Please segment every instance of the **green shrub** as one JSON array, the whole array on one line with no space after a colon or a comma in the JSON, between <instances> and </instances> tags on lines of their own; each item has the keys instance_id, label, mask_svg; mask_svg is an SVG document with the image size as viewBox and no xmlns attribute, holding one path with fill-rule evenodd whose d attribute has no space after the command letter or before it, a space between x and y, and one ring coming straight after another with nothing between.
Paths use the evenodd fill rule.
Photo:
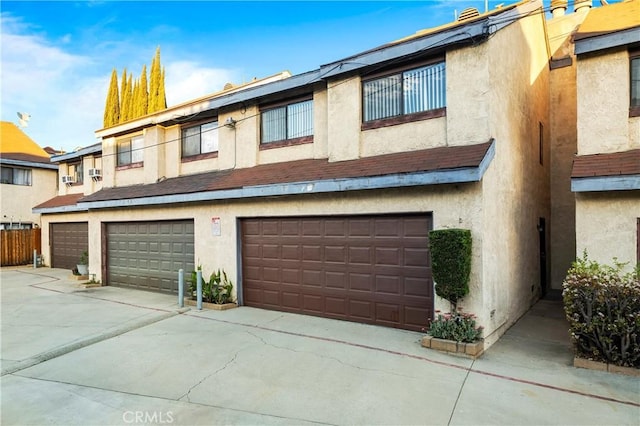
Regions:
<instances>
[{"instance_id":1,"label":"green shrub","mask_svg":"<svg viewBox=\"0 0 640 426\"><path fill-rule=\"evenodd\" d=\"M218 269L218 271L211 274L209 280L205 280L203 275L202 293L204 302L218 304L233 303L232 294L233 284L231 280L229 280L225 271ZM192 297L196 297L197 287L197 271L202 271L202 267L198 266L196 270L192 271L190 281L190 290Z\"/></svg>"},{"instance_id":2,"label":"green shrub","mask_svg":"<svg viewBox=\"0 0 640 426\"><path fill-rule=\"evenodd\" d=\"M469 291L469 280L471 268L471 252L472 240L470 230L460 229L443 229L429 231L429 240L432 263L432 272L435 283L435 290L437 295L449 301L452 305L452 311L456 312L457 301L467 295Z\"/></svg>"},{"instance_id":3,"label":"green shrub","mask_svg":"<svg viewBox=\"0 0 640 426\"><path fill-rule=\"evenodd\" d=\"M563 298L566 317L568 321L576 356L623 366L640 367L640 269L636 268L634 272L626 274L621 273L623 265L614 260L614 266L602 265L588 259L585 252L582 257L574 262L563 283Z\"/></svg>"},{"instance_id":4,"label":"green shrub","mask_svg":"<svg viewBox=\"0 0 640 426\"><path fill-rule=\"evenodd\" d=\"M476 317L472 314L459 312L443 314L436 310L437 315L435 320L431 322L428 332L428 334L436 338L452 340L459 342L472 343L481 339L483 327L476 326Z\"/></svg>"}]
</instances>

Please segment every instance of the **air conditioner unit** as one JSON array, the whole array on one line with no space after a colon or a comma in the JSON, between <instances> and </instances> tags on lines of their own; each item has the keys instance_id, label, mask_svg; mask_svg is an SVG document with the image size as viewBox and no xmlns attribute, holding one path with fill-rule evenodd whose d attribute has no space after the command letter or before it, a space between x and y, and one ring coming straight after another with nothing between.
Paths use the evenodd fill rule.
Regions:
<instances>
[{"instance_id":1,"label":"air conditioner unit","mask_svg":"<svg viewBox=\"0 0 640 426\"><path fill-rule=\"evenodd\" d=\"M75 179L74 176L66 175L67 176L62 176L62 183L65 184L71 184L75 183Z\"/></svg>"},{"instance_id":2,"label":"air conditioner unit","mask_svg":"<svg viewBox=\"0 0 640 426\"><path fill-rule=\"evenodd\" d=\"M100 178L101 176L101 171L100 169L92 168L88 170L89 177L94 178Z\"/></svg>"}]
</instances>

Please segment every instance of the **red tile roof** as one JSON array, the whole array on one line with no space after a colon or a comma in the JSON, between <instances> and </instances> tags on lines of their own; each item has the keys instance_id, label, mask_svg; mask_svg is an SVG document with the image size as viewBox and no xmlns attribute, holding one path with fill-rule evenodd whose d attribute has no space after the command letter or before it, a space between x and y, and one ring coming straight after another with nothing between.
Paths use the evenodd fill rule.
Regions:
<instances>
[{"instance_id":1,"label":"red tile roof","mask_svg":"<svg viewBox=\"0 0 640 426\"><path fill-rule=\"evenodd\" d=\"M444 147L370 157L347 161L331 162L325 159L312 159L261 165L250 168L210 172L167 179L154 184L138 185L123 187L107 188L81 199L85 202L116 200L232 189L262 185L367 177L478 167L489 149L491 142L467 146Z\"/></svg>"},{"instance_id":2,"label":"red tile roof","mask_svg":"<svg viewBox=\"0 0 640 426\"><path fill-rule=\"evenodd\" d=\"M33 208L50 208L70 206L75 206L80 198L84 197L84 194L80 193L78 194L70 194L61 196L57 196L38 205Z\"/></svg>"},{"instance_id":3,"label":"red tile roof","mask_svg":"<svg viewBox=\"0 0 640 426\"><path fill-rule=\"evenodd\" d=\"M572 172L572 178L577 178L601 176L633 175L640 174L640 149L636 149L623 152L577 156L574 160Z\"/></svg>"}]
</instances>

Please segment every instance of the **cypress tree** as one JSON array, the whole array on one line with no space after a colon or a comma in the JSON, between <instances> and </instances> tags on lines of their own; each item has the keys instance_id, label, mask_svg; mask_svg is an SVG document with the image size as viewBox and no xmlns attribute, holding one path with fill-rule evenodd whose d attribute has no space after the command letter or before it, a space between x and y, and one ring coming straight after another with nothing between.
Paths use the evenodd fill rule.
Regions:
<instances>
[{"instance_id":1,"label":"cypress tree","mask_svg":"<svg viewBox=\"0 0 640 426\"><path fill-rule=\"evenodd\" d=\"M133 89L132 74L129 74L128 79L127 77L126 94L127 98L126 107L127 113L125 119L126 120L130 120L134 118L132 109L133 107Z\"/></svg>"},{"instance_id":2,"label":"cypress tree","mask_svg":"<svg viewBox=\"0 0 640 426\"><path fill-rule=\"evenodd\" d=\"M123 122L127 120L127 93L126 89L127 79L127 73L125 68L122 73L120 89L120 110L119 123Z\"/></svg>"},{"instance_id":3,"label":"cypress tree","mask_svg":"<svg viewBox=\"0 0 640 426\"><path fill-rule=\"evenodd\" d=\"M123 71L120 91L118 89L117 70L113 70L104 112L104 126L107 127L155 112L167 109L165 86L165 70L160 61L160 47L158 46L152 62L148 85L146 64L144 65L139 79L133 79L133 75L127 72L126 67Z\"/></svg>"},{"instance_id":4,"label":"cypress tree","mask_svg":"<svg viewBox=\"0 0 640 426\"><path fill-rule=\"evenodd\" d=\"M165 87L165 69L166 68L162 67L162 71L159 96L161 108L160 109L162 110L167 108L166 96Z\"/></svg>"},{"instance_id":5,"label":"cypress tree","mask_svg":"<svg viewBox=\"0 0 640 426\"><path fill-rule=\"evenodd\" d=\"M139 92L139 100L138 98L139 106L139 114L137 114L137 118L146 115L148 111L149 97L147 82L147 78L146 63L143 67L142 72L140 77Z\"/></svg>"},{"instance_id":6,"label":"cypress tree","mask_svg":"<svg viewBox=\"0 0 640 426\"><path fill-rule=\"evenodd\" d=\"M120 114L120 104L119 100L118 89L117 73L114 67L112 72L111 77L108 93L106 101L104 114L103 121L104 128L111 127L119 122Z\"/></svg>"},{"instance_id":7,"label":"cypress tree","mask_svg":"<svg viewBox=\"0 0 640 426\"><path fill-rule=\"evenodd\" d=\"M160 108L159 100L158 95L159 95L161 75L160 66L160 52L159 47L156 50L155 56L152 60L150 75L149 93L149 97L148 112L151 113L159 110Z\"/></svg>"}]
</instances>

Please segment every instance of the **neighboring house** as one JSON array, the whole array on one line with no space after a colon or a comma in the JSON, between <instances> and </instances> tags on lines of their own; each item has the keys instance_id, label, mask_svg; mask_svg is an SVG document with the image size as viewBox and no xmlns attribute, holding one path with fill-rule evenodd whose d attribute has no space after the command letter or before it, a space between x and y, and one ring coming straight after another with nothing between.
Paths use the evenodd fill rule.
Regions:
<instances>
[{"instance_id":1,"label":"neighboring house","mask_svg":"<svg viewBox=\"0 0 640 426\"><path fill-rule=\"evenodd\" d=\"M60 177L58 195L34 207L33 211L42 215L42 255L46 263L55 268L75 269L83 252L88 250L88 209L76 203L84 196L94 193L102 188L102 144L98 143L69 153L54 155L50 161L58 165Z\"/></svg>"},{"instance_id":2,"label":"neighboring house","mask_svg":"<svg viewBox=\"0 0 640 426\"><path fill-rule=\"evenodd\" d=\"M58 167L50 162L49 155L28 136L13 123L2 121L0 125L0 197L1 201L0 214L0 229L18 229L31 228L40 226L40 214L32 211L32 207L54 196L56 192L57 173Z\"/></svg>"},{"instance_id":3,"label":"neighboring house","mask_svg":"<svg viewBox=\"0 0 640 426\"><path fill-rule=\"evenodd\" d=\"M575 193L576 207L576 253L579 257L585 249L591 259L610 264L615 257L620 262L629 262L628 271L640 260L640 0L633 0L590 10L574 36L577 79L577 154L574 159L571 177L571 190Z\"/></svg>"},{"instance_id":4,"label":"neighboring house","mask_svg":"<svg viewBox=\"0 0 640 426\"><path fill-rule=\"evenodd\" d=\"M188 273L199 264L207 274L223 267L235 284L239 303L250 306L416 330L426 326L436 309L449 309L448 304L434 295L428 241L428 230L459 227L471 229L473 240L471 292L461 304L466 311L475 313L485 329L486 346L491 344L538 299L548 283L546 224L549 218L549 53L542 2L527 1L481 14L466 11L457 22L428 30L299 75L232 89L96 132L102 141L102 189L75 202L88 222L89 270L106 284L175 293L178 267Z\"/></svg>"}]
</instances>

